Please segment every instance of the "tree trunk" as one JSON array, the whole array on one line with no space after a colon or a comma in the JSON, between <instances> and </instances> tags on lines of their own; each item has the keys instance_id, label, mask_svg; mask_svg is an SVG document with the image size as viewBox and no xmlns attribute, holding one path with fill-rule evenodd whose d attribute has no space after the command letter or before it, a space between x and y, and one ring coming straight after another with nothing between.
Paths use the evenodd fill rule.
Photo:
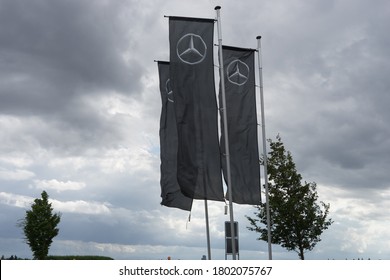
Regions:
<instances>
[{"instance_id":1,"label":"tree trunk","mask_svg":"<svg viewBox=\"0 0 390 280\"><path fill-rule=\"evenodd\" d=\"M304 248L301 246L299 246L299 251L300 249L299 256L302 261L303 259L304 261Z\"/></svg>"}]
</instances>

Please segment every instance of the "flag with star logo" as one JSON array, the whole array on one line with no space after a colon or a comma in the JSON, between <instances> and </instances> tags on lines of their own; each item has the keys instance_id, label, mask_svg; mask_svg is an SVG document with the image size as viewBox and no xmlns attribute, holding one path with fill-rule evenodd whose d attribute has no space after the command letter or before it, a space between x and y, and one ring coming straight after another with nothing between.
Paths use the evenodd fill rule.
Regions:
<instances>
[{"instance_id":1,"label":"flag with star logo","mask_svg":"<svg viewBox=\"0 0 390 280\"><path fill-rule=\"evenodd\" d=\"M258 145L257 115L256 110L255 83L254 50L227 46L223 46L222 50L223 56L226 104L228 129L229 152L230 156L232 200L236 203L243 204L257 205L261 202L260 181L260 169ZM221 141L221 148L223 157L222 162L223 172L226 179L226 153L224 135L222 132ZM221 121L222 131L225 125ZM219 96L221 101L221 90Z\"/></svg>"},{"instance_id":2,"label":"flag with star logo","mask_svg":"<svg viewBox=\"0 0 390 280\"><path fill-rule=\"evenodd\" d=\"M218 111L215 90L213 53L214 19L205 19L178 17L169 17L170 70L171 85L173 90L178 136L177 177L182 193L190 198L223 201L224 197L222 183L221 166L218 129Z\"/></svg>"},{"instance_id":3,"label":"flag with star logo","mask_svg":"<svg viewBox=\"0 0 390 280\"><path fill-rule=\"evenodd\" d=\"M178 208L184 210L190 211L192 206L192 199L183 195L177 181L177 144L178 140L177 135L176 118L175 118L173 94L170 84L169 62L158 61L158 68L160 83L160 89L162 105L160 121L160 128L159 132L160 140L160 156L161 162L160 169L161 173L160 177L161 193L162 200L161 204L168 207Z\"/></svg>"}]
</instances>

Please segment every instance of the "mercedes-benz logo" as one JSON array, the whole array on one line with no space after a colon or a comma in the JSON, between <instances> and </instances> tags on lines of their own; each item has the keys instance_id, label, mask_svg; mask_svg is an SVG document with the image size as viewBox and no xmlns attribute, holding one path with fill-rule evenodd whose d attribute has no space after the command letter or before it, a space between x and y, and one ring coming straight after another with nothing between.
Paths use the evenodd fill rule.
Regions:
<instances>
[{"instance_id":1,"label":"mercedes-benz logo","mask_svg":"<svg viewBox=\"0 0 390 280\"><path fill-rule=\"evenodd\" d=\"M170 79L167 79L166 84L166 88L167 98L169 102L174 102L173 97L173 93L170 82Z\"/></svg>"},{"instance_id":2,"label":"mercedes-benz logo","mask_svg":"<svg viewBox=\"0 0 390 280\"><path fill-rule=\"evenodd\" d=\"M227 67L227 77L230 82L239 86L243 85L247 82L249 74L249 68L247 64L238 59L236 59L231 62Z\"/></svg>"},{"instance_id":3,"label":"mercedes-benz logo","mask_svg":"<svg viewBox=\"0 0 390 280\"><path fill-rule=\"evenodd\" d=\"M197 64L203 61L206 56L207 51L207 47L204 41L201 36L192 33L188 33L179 39L177 45L176 49L177 51L177 55L182 62L192 65Z\"/></svg>"}]
</instances>

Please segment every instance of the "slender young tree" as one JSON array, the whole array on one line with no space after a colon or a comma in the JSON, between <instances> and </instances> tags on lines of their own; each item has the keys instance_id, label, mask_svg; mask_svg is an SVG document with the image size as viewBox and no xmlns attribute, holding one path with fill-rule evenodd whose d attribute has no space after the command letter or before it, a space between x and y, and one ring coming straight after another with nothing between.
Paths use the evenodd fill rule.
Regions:
<instances>
[{"instance_id":1,"label":"slender young tree","mask_svg":"<svg viewBox=\"0 0 390 280\"><path fill-rule=\"evenodd\" d=\"M316 188L316 183L302 183L302 177L297 171L291 153L285 149L280 136L278 135L275 142L269 139L270 145L270 150L267 163L269 186L270 219L271 221L271 243L280 245L288 250L297 252L300 259L304 260L304 255L305 251L311 251L317 243L321 241L320 235L334 222L328 218L330 205L318 200L318 196ZM264 202L258 206L254 206L257 210L254 218L246 216L251 226L247 229L260 233L258 240L267 241L267 220Z\"/></svg>"},{"instance_id":2,"label":"slender young tree","mask_svg":"<svg viewBox=\"0 0 390 280\"><path fill-rule=\"evenodd\" d=\"M24 234L26 242L30 247L33 253L34 259L38 259L41 260L46 258L53 239L54 237L58 235L59 230L57 227L60 221L60 213L53 213L53 209L51 205L48 200L49 197L46 191L42 191L40 199L35 199L31 207L31 210L27 210L25 217L20 224L23 229Z\"/></svg>"}]
</instances>

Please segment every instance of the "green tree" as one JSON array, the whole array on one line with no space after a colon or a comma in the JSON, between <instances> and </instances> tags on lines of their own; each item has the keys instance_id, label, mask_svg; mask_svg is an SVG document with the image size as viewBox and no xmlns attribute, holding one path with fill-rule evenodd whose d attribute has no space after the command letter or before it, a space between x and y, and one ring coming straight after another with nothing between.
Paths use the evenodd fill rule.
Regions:
<instances>
[{"instance_id":1,"label":"green tree","mask_svg":"<svg viewBox=\"0 0 390 280\"><path fill-rule=\"evenodd\" d=\"M57 227L60 221L60 213L53 213L53 209L51 205L48 200L49 197L45 190L41 194L41 199L35 199L31 207L31 210L27 210L25 217L20 224L23 229L24 234L26 242L30 247L33 253L34 259L38 259L41 260L46 258L53 239L54 237L58 235L59 230Z\"/></svg>"},{"instance_id":2,"label":"green tree","mask_svg":"<svg viewBox=\"0 0 390 280\"><path fill-rule=\"evenodd\" d=\"M317 243L321 241L320 235L334 222L328 218L330 205L321 201L317 203L318 197L316 187L316 183L302 183L302 177L297 171L291 153L285 149L280 136L278 135L275 142L269 139L270 147L269 155L267 158L267 170L269 182L268 186L269 194L271 241L274 244L278 244L290 251L296 251L300 259L304 260L304 252L312 250ZM267 228L267 220L265 207L266 203L262 203L258 206L254 206L257 210L254 218L246 216L251 226L247 228L252 231L258 232L260 236L258 240L268 241Z\"/></svg>"}]
</instances>

